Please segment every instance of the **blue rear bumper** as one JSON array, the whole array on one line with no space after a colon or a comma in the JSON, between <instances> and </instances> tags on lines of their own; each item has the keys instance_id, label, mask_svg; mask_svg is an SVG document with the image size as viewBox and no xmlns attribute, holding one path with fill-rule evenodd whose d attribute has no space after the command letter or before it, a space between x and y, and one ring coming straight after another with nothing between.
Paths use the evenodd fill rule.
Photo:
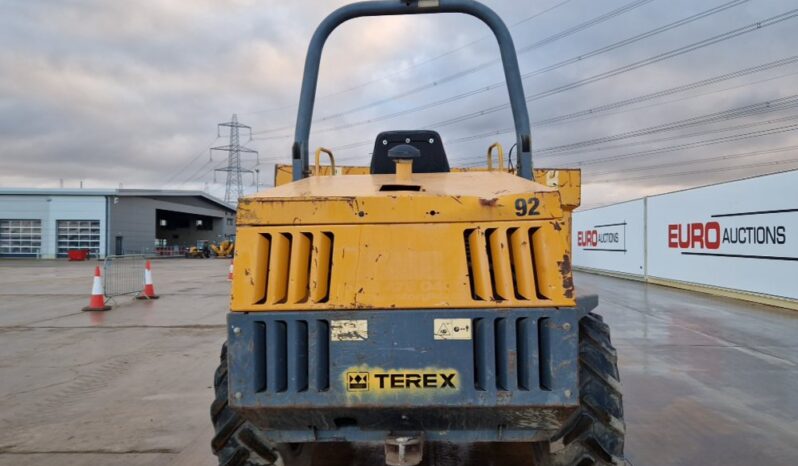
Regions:
<instances>
[{"instance_id":1,"label":"blue rear bumper","mask_svg":"<svg viewBox=\"0 0 798 466\"><path fill-rule=\"evenodd\" d=\"M229 313L228 318L229 404L264 430L274 442L334 441L381 441L391 432L424 431L428 440L469 441L533 441L543 439L561 427L579 404L578 371L579 319L597 305L595 296L580 299L576 308L425 310L377 310L271 313Z\"/></svg>"}]
</instances>

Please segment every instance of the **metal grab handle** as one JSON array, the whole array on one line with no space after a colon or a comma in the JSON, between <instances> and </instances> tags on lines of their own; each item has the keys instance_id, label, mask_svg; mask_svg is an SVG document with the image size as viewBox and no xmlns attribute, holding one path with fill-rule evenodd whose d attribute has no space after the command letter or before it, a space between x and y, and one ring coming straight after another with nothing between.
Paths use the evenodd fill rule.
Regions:
<instances>
[{"instance_id":1,"label":"metal grab handle","mask_svg":"<svg viewBox=\"0 0 798 466\"><path fill-rule=\"evenodd\" d=\"M492 153L494 148L498 149L497 150L498 158L498 170L502 171L504 164L504 153L502 145L500 143L496 142L489 147L487 151L487 163L488 171L493 171L492 164Z\"/></svg>"},{"instance_id":2,"label":"metal grab handle","mask_svg":"<svg viewBox=\"0 0 798 466\"><path fill-rule=\"evenodd\" d=\"M531 136L529 119L520 71L513 41L509 31L499 16L488 7L474 0L380 0L355 3L340 8L328 16L316 29L309 46L305 64L297 118L294 143L292 149L293 179L298 180L309 175L309 161L308 146L316 93L321 55L325 43L330 34L341 24L351 19L368 16L440 13L461 13L473 16L483 21L493 32L499 45L513 116L518 146L519 176L532 180Z\"/></svg>"},{"instance_id":3,"label":"metal grab handle","mask_svg":"<svg viewBox=\"0 0 798 466\"><path fill-rule=\"evenodd\" d=\"M331 175L336 175L335 159L333 154L331 150L323 147L319 147L316 151L315 156L315 163L314 172L315 176L321 176L320 163L320 156L322 152L326 153L330 157L331 171Z\"/></svg>"}]
</instances>

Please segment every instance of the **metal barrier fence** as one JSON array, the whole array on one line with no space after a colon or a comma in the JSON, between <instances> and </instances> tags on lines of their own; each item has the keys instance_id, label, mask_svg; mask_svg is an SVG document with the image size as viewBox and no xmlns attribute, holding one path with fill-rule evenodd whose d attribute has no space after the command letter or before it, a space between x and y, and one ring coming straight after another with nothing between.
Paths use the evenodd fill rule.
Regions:
<instances>
[{"instance_id":1,"label":"metal barrier fence","mask_svg":"<svg viewBox=\"0 0 798 466\"><path fill-rule=\"evenodd\" d=\"M145 256L138 254L129 254L127 255L112 255L106 257L103 264L104 292L105 297L109 298L124 295L138 293L143 290L144 282Z\"/></svg>"}]
</instances>

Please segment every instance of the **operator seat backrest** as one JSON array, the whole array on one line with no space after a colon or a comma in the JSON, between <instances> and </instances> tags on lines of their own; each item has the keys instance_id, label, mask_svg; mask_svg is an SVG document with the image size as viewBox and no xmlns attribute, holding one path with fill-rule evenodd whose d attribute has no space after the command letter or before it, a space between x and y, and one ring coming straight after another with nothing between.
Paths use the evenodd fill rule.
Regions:
<instances>
[{"instance_id":1,"label":"operator seat backrest","mask_svg":"<svg viewBox=\"0 0 798 466\"><path fill-rule=\"evenodd\" d=\"M408 144L420 150L421 156L413 162L413 173L435 173L450 172L450 167L440 136L437 132L428 130L421 130L405 131L384 131L378 135L375 142L370 168L370 174L395 174L395 162L388 157L388 151L394 146Z\"/></svg>"}]
</instances>

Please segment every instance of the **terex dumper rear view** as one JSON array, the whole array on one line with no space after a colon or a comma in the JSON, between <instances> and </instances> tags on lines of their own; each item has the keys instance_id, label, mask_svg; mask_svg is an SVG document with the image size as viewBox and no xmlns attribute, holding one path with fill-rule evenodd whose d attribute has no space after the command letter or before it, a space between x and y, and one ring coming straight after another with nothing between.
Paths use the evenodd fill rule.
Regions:
<instances>
[{"instance_id":1,"label":"terex dumper rear view","mask_svg":"<svg viewBox=\"0 0 798 466\"><path fill-rule=\"evenodd\" d=\"M529 453L530 464L576 466L622 464L624 429L619 376L608 327L592 312L598 300L575 296L571 266L571 214L580 202L580 173L576 170L541 170L532 168L530 128L522 84L511 36L498 16L482 4L468 0L389 0L351 4L332 13L315 32L307 56L291 165L278 167L275 188L240 200L228 337L215 378L216 398L210 412L216 431L211 447L223 465L309 464L315 442L384 442L388 465L416 465L422 461L424 442L515 442ZM441 137L433 131L387 131L376 136L370 167L322 167L309 165L308 141L321 53L326 38L340 23L362 16L461 12L482 19L495 34L499 44L516 128L518 169L507 171L500 160L498 169L451 169Z\"/></svg>"}]
</instances>

